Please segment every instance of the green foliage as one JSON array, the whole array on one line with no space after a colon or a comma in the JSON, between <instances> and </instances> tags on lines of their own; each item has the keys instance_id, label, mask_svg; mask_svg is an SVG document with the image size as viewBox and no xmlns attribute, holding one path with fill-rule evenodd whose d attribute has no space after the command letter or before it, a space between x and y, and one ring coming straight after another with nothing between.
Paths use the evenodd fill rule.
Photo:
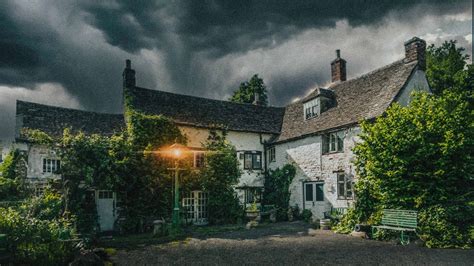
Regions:
<instances>
[{"instance_id":1,"label":"green foliage","mask_svg":"<svg viewBox=\"0 0 474 266\"><path fill-rule=\"evenodd\" d=\"M301 217L304 221L308 223L312 222L312 214L311 210L307 209L304 209L301 215Z\"/></svg>"},{"instance_id":2,"label":"green foliage","mask_svg":"<svg viewBox=\"0 0 474 266\"><path fill-rule=\"evenodd\" d=\"M17 149L11 151L6 157L2 164L0 164L0 201L4 201L6 200L11 201L18 200L22 198L27 195L28 191L25 184L26 170L26 155Z\"/></svg>"},{"instance_id":3,"label":"green foliage","mask_svg":"<svg viewBox=\"0 0 474 266\"><path fill-rule=\"evenodd\" d=\"M264 195L263 197L265 204L275 204L277 211L277 220L286 220L289 206L290 192L289 187L296 173L296 169L293 165L287 164L280 169L270 170L264 184Z\"/></svg>"},{"instance_id":4,"label":"green foliage","mask_svg":"<svg viewBox=\"0 0 474 266\"><path fill-rule=\"evenodd\" d=\"M209 138L205 146L208 151L206 158L206 164L200 175L203 189L209 194L208 199L209 221L212 224L235 223L239 218L243 216L243 209L240 205L236 194L233 188L237 183L241 173L238 167L238 161L235 148L225 139L226 133L219 134L211 130Z\"/></svg>"},{"instance_id":5,"label":"green foliage","mask_svg":"<svg viewBox=\"0 0 474 266\"><path fill-rule=\"evenodd\" d=\"M471 82L474 78L472 66L466 67L469 56L463 53L465 49L461 47L456 47L456 41L454 40L444 42L440 47L435 47L434 45L430 45L427 49L426 59L427 65L426 75L432 90L435 94L440 94L445 90L449 90L461 88L464 89L472 89L474 84Z\"/></svg>"},{"instance_id":6,"label":"green foliage","mask_svg":"<svg viewBox=\"0 0 474 266\"><path fill-rule=\"evenodd\" d=\"M71 221L62 217L62 200L59 194L52 192L46 192L43 197L31 199L26 201L18 208L0 208L0 233L7 233L8 252L12 254L14 264L49 265L64 264L72 258L74 250L73 243L68 241L62 241L70 239L75 233Z\"/></svg>"},{"instance_id":7,"label":"green foliage","mask_svg":"<svg viewBox=\"0 0 474 266\"><path fill-rule=\"evenodd\" d=\"M446 90L440 97L421 93L415 94L409 108L394 104L387 110L386 115L377 119L375 123L363 122L361 137L363 141L353 149L357 157L355 164L360 179L355 187L357 198L354 210L350 210L338 228L341 232L351 230L354 223L365 222L373 224L380 221L380 210L388 208L416 210L420 212L420 231L427 245L433 247L447 247L467 245L470 227L474 222L474 209L465 203L474 202L474 194L472 190L474 170L473 158L474 146L474 115L470 91ZM450 228L445 237L441 234L446 228Z\"/></svg>"},{"instance_id":8,"label":"green foliage","mask_svg":"<svg viewBox=\"0 0 474 266\"><path fill-rule=\"evenodd\" d=\"M239 89L235 91L231 98L229 100L233 102L242 103L246 103L250 104L254 102L255 98L255 94L259 94L259 100L265 107L268 103L267 98L267 92L266 87L263 81L263 79L259 78L256 73L250 80L245 82L241 83Z\"/></svg>"},{"instance_id":9,"label":"green foliage","mask_svg":"<svg viewBox=\"0 0 474 266\"><path fill-rule=\"evenodd\" d=\"M31 142L37 144L51 145L54 141L53 138L46 133L40 130L36 129L22 128L21 131L21 136Z\"/></svg>"}]
</instances>

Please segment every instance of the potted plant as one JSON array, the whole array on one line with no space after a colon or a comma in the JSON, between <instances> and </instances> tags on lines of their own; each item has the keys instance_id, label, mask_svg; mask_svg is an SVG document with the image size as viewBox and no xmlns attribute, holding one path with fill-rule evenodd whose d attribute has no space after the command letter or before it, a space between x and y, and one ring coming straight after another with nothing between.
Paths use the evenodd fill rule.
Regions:
<instances>
[{"instance_id":1,"label":"potted plant","mask_svg":"<svg viewBox=\"0 0 474 266\"><path fill-rule=\"evenodd\" d=\"M247 224L247 228L256 227L258 224L258 220L260 213L255 200L254 201L246 210L246 216L249 220L249 222Z\"/></svg>"}]
</instances>

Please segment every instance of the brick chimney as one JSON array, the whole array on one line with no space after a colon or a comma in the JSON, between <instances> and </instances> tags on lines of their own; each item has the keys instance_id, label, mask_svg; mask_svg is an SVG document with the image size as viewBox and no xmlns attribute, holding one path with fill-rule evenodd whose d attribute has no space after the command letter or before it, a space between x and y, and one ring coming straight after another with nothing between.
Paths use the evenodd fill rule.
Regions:
<instances>
[{"instance_id":1,"label":"brick chimney","mask_svg":"<svg viewBox=\"0 0 474 266\"><path fill-rule=\"evenodd\" d=\"M136 71L131 68L131 61L132 60L128 59L126 61L126 66L124 70L122 75L123 77L123 87L126 88L134 87L136 85L135 72Z\"/></svg>"},{"instance_id":2,"label":"brick chimney","mask_svg":"<svg viewBox=\"0 0 474 266\"><path fill-rule=\"evenodd\" d=\"M263 105L263 102L261 101L259 93L255 92L254 95L254 100L252 104L255 105Z\"/></svg>"},{"instance_id":3,"label":"brick chimney","mask_svg":"<svg viewBox=\"0 0 474 266\"><path fill-rule=\"evenodd\" d=\"M409 40L404 43L405 49L405 60L404 58L405 63L409 63L414 61L418 61L418 65L422 71L426 69L426 61L425 57L426 43L425 41L417 37L413 37L413 38Z\"/></svg>"},{"instance_id":4,"label":"brick chimney","mask_svg":"<svg viewBox=\"0 0 474 266\"><path fill-rule=\"evenodd\" d=\"M340 51L338 48L336 51L336 59L331 62L331 70L332 82L339 82L346 81L346 61L340 57Z\"/></svg>"}]
</instances>

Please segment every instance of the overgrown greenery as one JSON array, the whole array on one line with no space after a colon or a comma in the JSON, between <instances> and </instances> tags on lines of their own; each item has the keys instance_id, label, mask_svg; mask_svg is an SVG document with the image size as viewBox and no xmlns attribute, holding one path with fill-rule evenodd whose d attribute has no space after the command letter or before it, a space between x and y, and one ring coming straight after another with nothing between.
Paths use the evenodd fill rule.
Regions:
<instances>
[{"instance_id":1,"label":"overgrown greenery","mask_svg":"<svg viewBox=\"0 0 474 266\"><path fill-rule=\"evenodd\" d=\"M26 195L28 191L25 183L26 171L26 155L18 150L19 149L14 149L8 154L2 164L0 164L0 201L13 201L18 200L22 198Z\"/></svg>"},{"instance_id":2,"label":"overgrown greenery","mask_svg":"<svg viewBox=\"0 0 474 266\"><path fill-rule=\"evenodd\" d=\"M274 204L277 209L277 220L286 220L289 206L289 202L291 193L290 192L289 187L296 173L296 169L293 165L287 164L280 169L270 170L265 180L264 189L264 195L263 197L265 204Z\"/></svg>"},{"instance_id":3,"label":"overgrown greenery","mask_svg":"<svg viewBox=\"0 0 474 266\"><path fill-rule=\"evenodd\" d=\"M240 84L239 88L234 93L229 100L233 102L242 103L246 103L250 104L254 102L256 93L259 96L259 100L261 104L265 106L268 105L267 94L266 87L262 79L258 77L258 74L256 74L251 77L251 79Z\"/></svg>"},{"instance_id":4,"label":"overgrown greenery","mask_svg":"<svg viewBox=\"0 0 474 266\"><path fill-rule=\"evenodd\" d=\"M360 137L364 140L353 149L357 157L355 163L359 178L355 186L357 201L354 208L344 218L338 229L342 231L352 230L354 223L365 222L371 225L380 221L382 209L389 208L419 210L419 235L428 247L463 247L471 245L473 240L470 236L474 230L474 179L474 165L473 161L474 143L474 116L471 91L463 90L446 90L439 96L418 93L414 95L412 101L407 108L394 103L383 117L378 118L375 123L363 122L361 125L363 132Z\"/></svg>"},{"instance_id":5,"label":"overgrown greenery","mask_svg":"<svg viewBox=\"0 0 474 266\"><path fill-rule=\"evenodd\" d=\"M63 203L61 195L48 189L43 196L39 198L34 197L28 199L16 207L0 208L0 232L7 233L8 247L8 251L12 256L11 262L16 264L41 265L61 265L66 263L72 258L74 250L74 242L69 241L75 234L72 221L63 216Z\"/></svg>"}]
</instances>

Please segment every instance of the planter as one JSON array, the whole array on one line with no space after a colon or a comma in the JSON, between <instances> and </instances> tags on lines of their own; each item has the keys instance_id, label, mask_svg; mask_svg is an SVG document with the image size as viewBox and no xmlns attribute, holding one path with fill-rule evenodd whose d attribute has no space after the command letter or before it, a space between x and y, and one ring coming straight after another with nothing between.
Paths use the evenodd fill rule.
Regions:
<instances>
[{"instance_id":1,"label":"planter","mask_svg":"<svg viewBox=\"0 0 474 266\"><path fill-rule=\"evenodd\" d=\"M331 220L329 219L321 219L320 222L320 229L323 230L330 230L331 224Z\"/></svg>"},{"instance_id":2,"label":"planter","mask_svg":"<svg viewBox=\"0 0 474 266\"><path fill-rule=\"evenodd\" d=\"M249 220L249 221L246 226L248 230L249 229L253 227L256 227L258 225L258 221L260 216L260 212L258 211L251 211L247 210L246 212L246 216Z\"/></svg>"}]
</instances>

